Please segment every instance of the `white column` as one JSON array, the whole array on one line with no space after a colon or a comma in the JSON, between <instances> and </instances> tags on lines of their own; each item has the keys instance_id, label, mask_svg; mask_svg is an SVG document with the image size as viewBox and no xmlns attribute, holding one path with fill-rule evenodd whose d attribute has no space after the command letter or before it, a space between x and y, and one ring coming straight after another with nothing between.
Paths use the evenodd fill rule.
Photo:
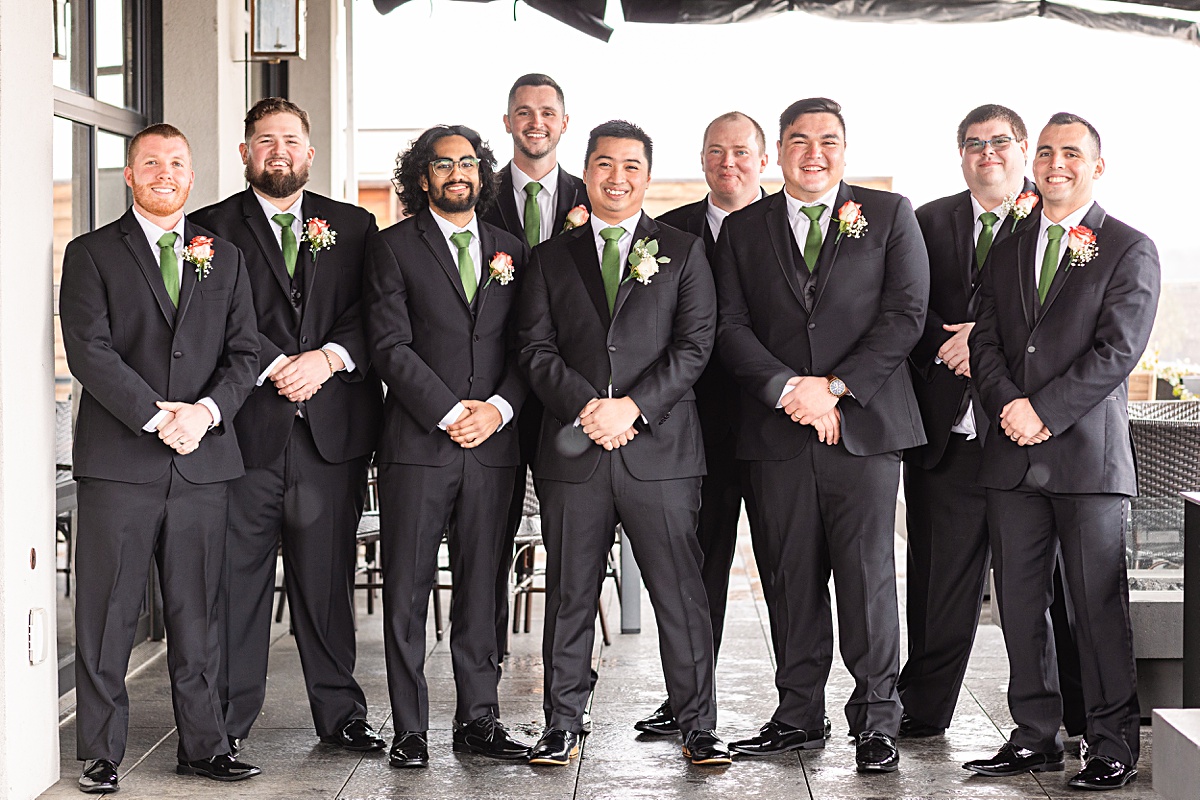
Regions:
<instances>
[{"instance_id":1,"label":"white column","mask_svg":"<svg viewBox=\"0 0 1200 800\"><path fill-rule=\"evenodd\" d=\"M307 28L306 59L288 61L288 98L309 112L311 127L311 141L317 151L308 186L313 191L340 199L346 196L345 144L347 111L346 106L348 82L346 64L347 51L345 10L341 0L307 0Z\"/></svg>"},{"instance_id":2,"label":"white column","mask_svg":"<svg viewBox=\"0 0 1200 800\"><path fill-rule=\"evenodd\" d=\"M51 66L52 18L49 5L21 0L0 0L0 343L0 550L0 798L34 798L58 779L59 769L55 593L53 348L52 343L52 77ZM30 610L43 609L44 660L32 665L29 642Z\"/></svg>"}]
</instances>

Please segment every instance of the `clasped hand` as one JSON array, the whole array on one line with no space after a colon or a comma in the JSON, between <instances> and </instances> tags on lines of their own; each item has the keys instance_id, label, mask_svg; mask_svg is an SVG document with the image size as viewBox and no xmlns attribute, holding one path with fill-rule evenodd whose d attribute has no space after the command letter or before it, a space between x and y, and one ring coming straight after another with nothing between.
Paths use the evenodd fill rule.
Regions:
<instances>
[{"instance_id":1,"label":"clasped hand","mask_svg":"<svg viewBox=\"0 0 1200 800\"><path fill-rule=\"evenodd\" d=\"M464 410L456 421L445 429L452 440L464 448L470 449L479 446L500 428L503 422L501 412L493 405L484 401L466 399L458 401L464 406Z\"/></svg>"},{"instance_id":2,"label":"clasped hand","mask_svg":"<svg viewBox=\"0 0 1200 800\"><path fill-rule=\"evenodd\" d=\"M169 413L157 424L158 437L182 456L194 452L213 422L213 415L205 405L176 402L156 402L157 407Z\"/></svg>"},{"instance_id":3,"label":"clasped hand","mask_svg":"<svg viewBox=\"0 0 1200 800\"><path fill-rule=\"evenodd\" d=\"M332 351L314 350L288 357L268 377L274 384L280 394L292 402L301 402L310 399L332 375L331 366L335 371L345 366L340 357ZM327 351L329 361L325 360Z\"/></svg>"},{"instance_id":4,"label":"clasped hand","mask_svg":"<svg viewBox=\"0 0 1200 800\"><path fill-rule=\"evenodd\" d=\"M585 433L596 443L611 451L627 444L638 434L637 430L633 427L641 412L637 404L631 397L621 398L592 398L580 412L579 419Z\"/></svg>"},{"instance_id":5,"label":"clasped hand","mask_svg":"<svg viewBox=\"0 0 1200 800\"><path fill-rule=\"evenodd\" d=\"M938 349L937 357L951 370L957 375L971 378L969 357L968 338L975 323L971 322L956 324L943 324L943 329L954 334Z\"/></svg>"},{"instance_id":6,"label":"clasped hand","mask_svg":"<svg viewBox=\"0 0 1200 800\"><path fill-rule=\"evenodd\" d=\"M1039 444L1050 438L1051 434L1038 415L1027 398L1018 398L1011 401L1004 406L1000 414L1002 430L1009 438L1020 446L1025 446Z\"/></svg>"},{"instance_id":7,"label":"clasped hand","mask_svg":"<svg viewBox=\"0 0 1200 800\"><path fill-rule=\"evenodd\" d=\"M802 425L812 425L817 433L819 441L831 445L836 445L840 439L841 413L836 407L839 399L829 392L829 384L826 379L813 377L794 377L789 380L787 385L794 388L783 397L782 407L792 421Z\"/></svg>"}]
</instances>

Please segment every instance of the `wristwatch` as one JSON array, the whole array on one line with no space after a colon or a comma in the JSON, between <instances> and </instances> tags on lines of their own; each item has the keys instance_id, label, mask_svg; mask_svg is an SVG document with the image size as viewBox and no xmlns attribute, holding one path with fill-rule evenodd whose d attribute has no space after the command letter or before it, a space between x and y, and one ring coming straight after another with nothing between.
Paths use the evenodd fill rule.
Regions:
<instances>
[{"instance_id":1,"label":"wristwatch","mask_svg":"<svg viewBox=\"0 0 1200 800\"><path fill-rule=\"evenodd\" d=\"M833 375L828 375L828 391L835 397L840 398L849 392L845 382Z\"/></svg>"}]
</instances>

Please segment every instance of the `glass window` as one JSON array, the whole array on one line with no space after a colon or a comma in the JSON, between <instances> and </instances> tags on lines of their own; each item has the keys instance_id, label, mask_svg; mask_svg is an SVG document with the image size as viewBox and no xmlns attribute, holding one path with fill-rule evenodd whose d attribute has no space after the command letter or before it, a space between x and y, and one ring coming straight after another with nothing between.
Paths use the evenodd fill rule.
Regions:
<instances>
[{"instance_id":1,"label":"glass window","mask_svg":"<svg viewBox=\"0 0 1200 800\"><path fill-rule=\"evenodd\" d=\"M78 0L54 0L55 30L53 76L54 85L85 94L90 93L90 63L89 54L90 30L89 3Z\"/></svg>"},{"instance_id":2,"label":"glass window","mask_svg":"<svg viewBox=\"0 0 1200 800\"><path fill-rule=\"evenodd\" d=\"M132 194L124 179L124 168L126 161L126 151L130 137L101 130L96 133L96 162L97 172L96 195L96 216L95 223L97 227L107 224L123 215L132 202Z\"/></svg>"},{"instance_id":3,"label":"glass window","mask_svg":"<svg viewBox=\"0 0 1200 800\"><path fill-rule=\"evenodd\" d=\"M94 0L95 38L95 98L104 103L133 110L140 110L140 95L136 80L137 32L133 13L134 0Z\"/></svg>"}]
</instances>

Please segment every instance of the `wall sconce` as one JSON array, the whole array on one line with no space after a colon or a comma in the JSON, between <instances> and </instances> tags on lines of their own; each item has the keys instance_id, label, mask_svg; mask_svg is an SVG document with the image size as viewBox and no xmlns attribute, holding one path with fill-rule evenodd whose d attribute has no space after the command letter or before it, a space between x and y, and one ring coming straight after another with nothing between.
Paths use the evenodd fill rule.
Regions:
<instances>
[{"instance_id":1,"label":"wall sconce","mask_svg":"<svg viewBox=\"0 0 1200 800\"><path fill-rule=\"evenodd\" d=\"M305 59L306 0L251 0L250 60L266 60L275 61L288 58Z\"/></svg>"}]
</instances>

